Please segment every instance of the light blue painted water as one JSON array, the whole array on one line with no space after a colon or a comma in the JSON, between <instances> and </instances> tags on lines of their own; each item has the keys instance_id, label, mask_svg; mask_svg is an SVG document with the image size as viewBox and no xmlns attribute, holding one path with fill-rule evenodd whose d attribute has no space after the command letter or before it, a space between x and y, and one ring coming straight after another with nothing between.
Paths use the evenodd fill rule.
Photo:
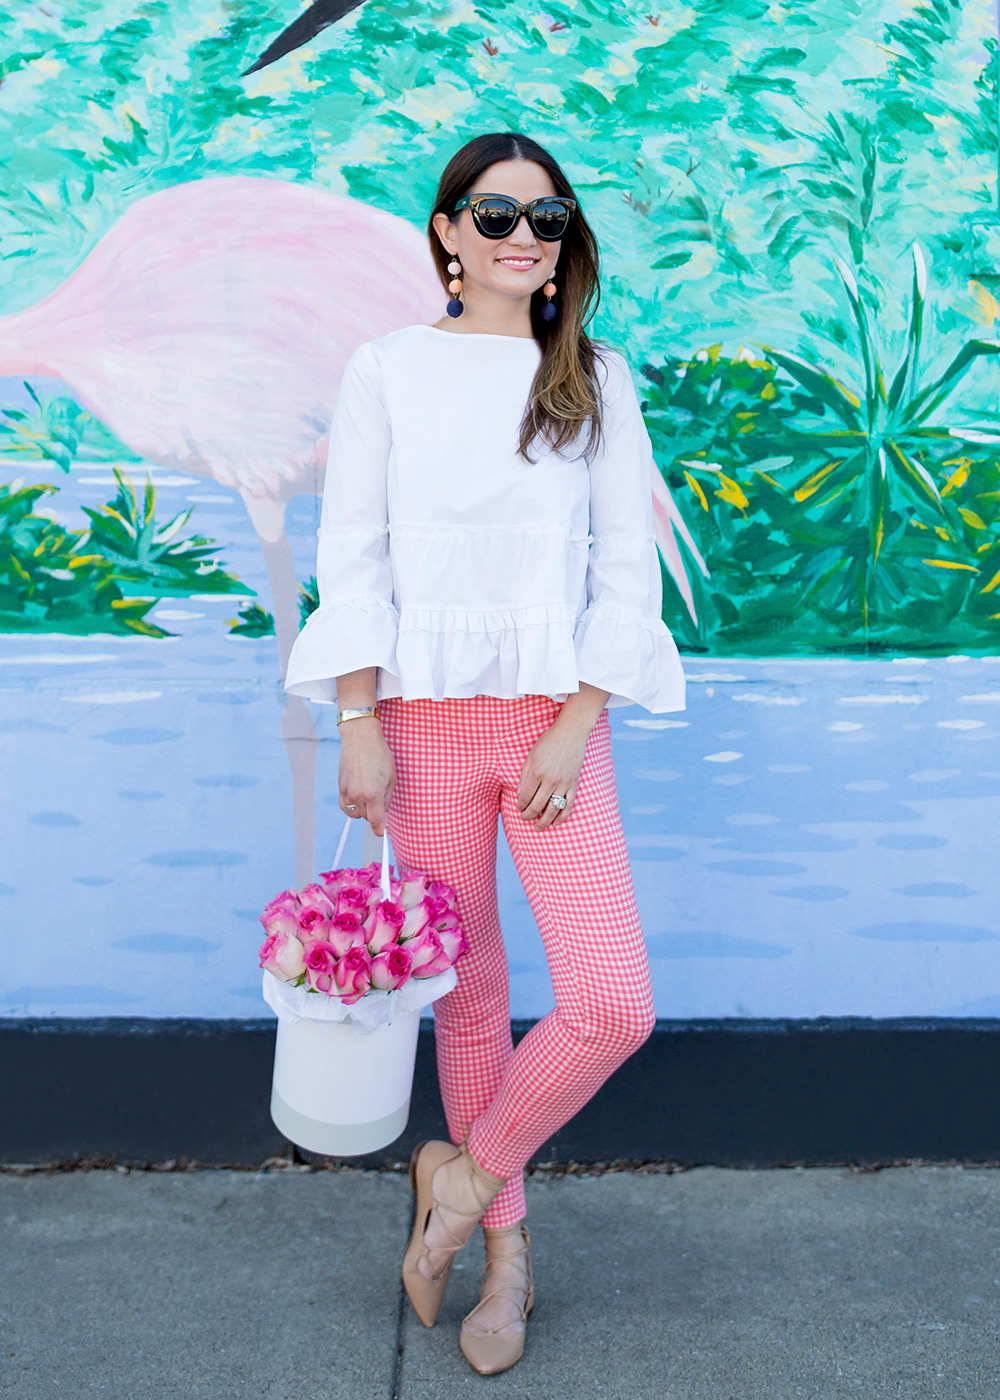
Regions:
<instances>
[{"instance_id":1,"label":"light blue painted water","mask_svg":"<svg viewBox=\"0 0 1000 1400\"><path fill-rule=\"evenodd\" d=\"M653 718L637 707L610 711L620 800L661 1016L1000 1015L1000 658L930 661L688 660L689 708L682 714ZM256 967L257 915L268 898L293 880L290 777L279 724L283 704L273 640L229 638L223 621L237 612L234 599L167 599L155 610L177 639L0 635L0 723L8 833L0 857L3 959L0 965L0 1015L266 1016ZM225 488L153 469L164 518L196 502L191 528L225 542L224 561L270 605L260 553L240 499ZM529 1018L547 1011L552 995L537 931L502 837L497 848L502 912L512 966L512 1013ZM336 804L338 740L330 707L313 707L319 734L319 870L332 862L343 819ZM26 464L3 474L61 483L54 507L67 525L85 524L78 506L110 499L114 481L105 467L75 467L71 477ZM313 571L319 500L300 495L289 504L288 530L302 580ZM347 844L348 863L364 859L360 823Z\"/></svg>"}]
</instances>

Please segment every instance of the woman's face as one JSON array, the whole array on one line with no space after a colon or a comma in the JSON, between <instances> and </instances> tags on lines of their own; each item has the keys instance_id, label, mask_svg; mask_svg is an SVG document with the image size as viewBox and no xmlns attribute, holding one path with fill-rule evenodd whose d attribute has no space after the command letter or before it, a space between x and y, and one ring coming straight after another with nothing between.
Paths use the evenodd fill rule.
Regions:
<instances>
[{"instance_id":1,"label":"woman's face","mask_svg":"<svg viewBox=\"0 0 1000 1400\"><path fill-rule=\"evenodd\" d=\"M452 222L444 212L435 215L434 226L449 254L456 256L463 269L461 276L466 290L474 286L495 295L517 299L528 296L546 283L555 271L562 242L539 241L535 236L525 216L521 217L512 232L502 240L486 238L476 230L470 209L465 207ZM558 193L549 175L539 164L526 160L509 160L495 163L484 171L469 194L489 193L505 195L522 204Z\"/></svg>"}]
</instances>

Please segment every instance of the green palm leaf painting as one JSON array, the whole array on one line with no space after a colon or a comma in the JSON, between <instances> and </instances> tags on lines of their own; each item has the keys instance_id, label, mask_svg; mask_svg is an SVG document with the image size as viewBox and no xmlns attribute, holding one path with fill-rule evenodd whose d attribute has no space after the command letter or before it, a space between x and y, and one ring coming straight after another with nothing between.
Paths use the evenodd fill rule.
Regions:
<instances>
[{"instance_id":1,"label":"green palm leaf painting","mask_svg":"<svg viewBox=\"0 0 1000 1400\"><path fill-rule=\"evenodd\" d=\"M923 252L916 243L911 251L913 273L905 351L888 382L876 336L852 271L839 258L836 265L854 321L856 357L853 376L838 377L819 360L761 345L761 360L746 354L727 364L715 348L670 371L646 370L655 387L646 408L661 466L671 486L698 508L688 514L710 567L710 582L699 586L706 620L696 642L725 649L798 650L811 631L815 647L881 651L915 646L937 652L960 645L992 650L1000 641L1000 614L989 598L1000 582L1000 417L983 413L973 425L946 413L972 367L1000 355L1000 342L974 336L953 352L926 345L927 277ZM696 440L685 442L674 426L687 417L700 428ZM922 361L942 363L937 372L920 370ZM830 347L830 358L844 358L839 347Z\"/></svg>"}]
</instances>

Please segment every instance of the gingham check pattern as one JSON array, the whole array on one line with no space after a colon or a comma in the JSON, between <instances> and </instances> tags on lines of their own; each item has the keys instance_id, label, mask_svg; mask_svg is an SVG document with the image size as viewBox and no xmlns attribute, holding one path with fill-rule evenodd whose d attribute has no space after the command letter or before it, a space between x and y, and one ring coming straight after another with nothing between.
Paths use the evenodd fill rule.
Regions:
<instances>
[{"instance_id":1,"label":"gingham check pattern","mask_svg":"<svg viewBox=\"0 0 1000 1400\"><path fill-rule=\"evenodd\" d=\"M439 1080L451 1138L458 1144L468 1135L470 1152L483 1167L509 1180L482 1221L493 1228L513 1224L525 1215L523 1168L538 1148L577 1112L649 1035L655 1022L649 971L619 811L606 708L589 736L570 819L540 830L521 817L515 797L529 748L558 715L561 704L541 694L510 699L481 695L445 700L388 698L379 702L383 730L395 760L397 779L385 820L399 869L421 869L453 886L471 948L458 965L458 987L434 1005ZM517 869L544 941L556 1005L513 1049L510 1027L508 971L497 906L496 853L498 812Z\"/></svg>"}]
</instances>

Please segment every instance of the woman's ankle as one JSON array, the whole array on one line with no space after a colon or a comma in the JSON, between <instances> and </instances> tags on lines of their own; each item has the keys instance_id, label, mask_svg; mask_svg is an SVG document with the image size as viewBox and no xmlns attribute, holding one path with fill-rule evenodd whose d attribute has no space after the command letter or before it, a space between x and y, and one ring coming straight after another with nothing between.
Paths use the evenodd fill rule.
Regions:
<instances>
[{"instance_id":1,"label":"woman's ankle","mask_svg":"<svg viewBox=\"0 0 1000 1400\"><path fill-rule=\"evenodd\" d=\"M477 1160L471 1151L466 1140L461 1146L472 1174L492 1196L499 1194L509 1179L492 1172Z\"/></svg>"},{"instance_id":2,"label":"woman's ankle","mask_svg":"<svg viewBox=\"0 0 1000 1400\"><path fill-rule=\"evenodd\" d=\"M493 1227L483 1227L486 1263L508 1259L516 1259L524 1255L526 1247L526 1232L523 1220L507 1226Z\"/></svg>"},{"instance_id":3,"label":"woman's ankle","mask_svg":"<svg viewBox=\"0 0 1000 1400\"><path fill-rule=\"evenodd\" d=\"M509 1225L494 1226L483 1224L482 1229L487 1240L500 1239L508 1237L521 1239L522 1228L525 1223L523 1219Z\"/></svg>"}]
</instances>

